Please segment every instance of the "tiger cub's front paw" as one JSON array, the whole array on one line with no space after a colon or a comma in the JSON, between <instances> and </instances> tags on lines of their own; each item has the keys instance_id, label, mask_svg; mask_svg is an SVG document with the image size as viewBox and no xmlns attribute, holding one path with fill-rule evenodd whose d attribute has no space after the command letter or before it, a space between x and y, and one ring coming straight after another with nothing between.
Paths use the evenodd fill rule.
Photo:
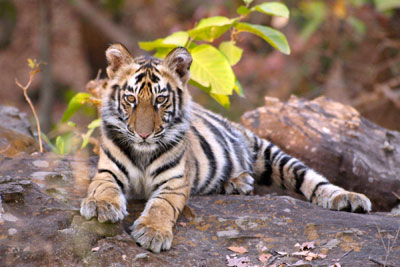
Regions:
<instances>
[{"instance_id":1,"label":"tiger cub's front paw","mask_svg":"<svg viewBox=\"0 0 400 267\"><path fill-rule=\"evenodd\" d=\"M121 195L119 196L109 196L97 199L93 197L88 197L82 200L80 211L81 215L87 219L90 219L97 216L99 222L104 223L102 222L110 221L113 223L123 219L126 214L127 216L126 205L126 199Z\"/></svg>"},{"instance_id":2,"label":"tiger cub's front paw","mask_svg":"<svg viewBox=\"0 0 400 267\"><path fill-rule=\"evenodd\" d=\"M140 216L134 223L131 227L132 231L131 235L140 246L153 252L158 253L162 250L166 250L170 249L173 238L172 227L174 226L169 222L160 221L154 222L155 218L151 218L146 216Z\"/></svg>"},{"instance_id":3,"label":"tiger cub's front paw","mask_svg":"<svg viewBox=\"0 0 400 267\"><path fill-rule=\"evenodd\" d=\"M329 208L333 210L347 211L361 213L369 212L371 209L371 201L363 194L352 192L344 191L344 192L337 194L333 196L329 199Z\"/></svg>"}]
</instances>

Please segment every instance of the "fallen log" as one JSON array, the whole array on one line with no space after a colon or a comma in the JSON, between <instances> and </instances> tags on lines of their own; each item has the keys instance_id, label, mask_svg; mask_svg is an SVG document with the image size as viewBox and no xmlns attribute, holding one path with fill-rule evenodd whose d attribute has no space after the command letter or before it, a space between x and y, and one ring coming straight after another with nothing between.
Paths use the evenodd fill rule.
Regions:
<instances>
[{"instance_id":1,"label":"fallen log","mask_svg":"<svg viewBox=\"0 0 400 267\"><path fill-rule=\"evenodd\" d=\"M332 182L346 189L366 194L372 201L374 210L387 211L393 208L400 203L400 133L383 128L365 119L352 107L321 97L311 101L292 96L288 102L284 103L275 98L265 97L266 105L255 110L245 113L242 117L242 123L261 137L270 140L289 154L298 158L327 177Z\"/></svg>"}]
</instances>

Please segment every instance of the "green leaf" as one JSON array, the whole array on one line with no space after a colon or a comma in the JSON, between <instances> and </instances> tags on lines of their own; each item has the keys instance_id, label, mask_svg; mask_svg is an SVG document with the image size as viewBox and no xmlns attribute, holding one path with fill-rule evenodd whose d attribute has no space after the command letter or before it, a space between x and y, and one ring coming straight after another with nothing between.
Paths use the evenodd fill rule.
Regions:
<instances>
[{"instance_id":1,"label":"green leaf","mask_svg":"<svg viewBox=\"0 0 400 267\"><path fill-rule=\"evenodd\" d=\"M230 103L229 96L225 95L213 94L211 92L210 96L225 108L228 109L230 108Z\"/></svg>"},{"instance_id":2,"label":"green leaf","mask_svg":"<svg viewBox=\"0 0 400 267\"><path fill-rule=\"evenodd\" d=\"M244 16L250 13L252 11L245 6L241 5L241 7L240 5L236 12L240 15L244 15Z\"/></svg>"},{"instance_id":3,"label":"green leaf","mask_svg":"<svg viewBox=\"0 0 400 267\"><path fill-rule=\"evenodd\" d=\"M290 48L285 36L279 31L269 27L265 26L246 23L239 23L235 26L238 30L252 33L262 38L266 41L272 46L281 52L285 54L290 54Z\"/></svg>"},{"instance_id":4,"label":"green leaf","mask_svg":"<svg viewBox=\"0 0 400 267\"><path fill-rule=\"evenodd\" d=\"M219 47L219 50L225 55L229 62L231 66L235 65L236 64L240 61L242 54L243 50L239 47L234 44L234 42L230 41L225 41L227 42L222 42Z\"/></svg>"},{"instance_id":5,"label":"green leaf","mask_svg":"<svg viewBox=\"0 0 400 267\"><path fill-rule=\"evenodd\" d=\"M100 127L101 123L101 118L99 118L94 120L88 125L89 130L90 129L94 129L98 127Z\"/></svg>"},{"instance_id":6,"label":"green leaf","mask_svg":"<svg viewBox=\"0 0 400 267\"><path fill-rule=\"evenodd\" d=\"M256 11L269 15L275 16L279 16L287 18L289 17L289 11L287 7L283 4L279 2L267 2L253 7L251 10L252 11L256 10Z\"/></svg>"},{"instance_id":7,"label":"green leaf","mask_svg":"<svg viewBox=\"0 0 400 267\"><path fill-rule=\"evenodd\" d=\"M182 31L178 31L170 35L165 38L161 38L154 41L144 42L139 42L139 44L140 48L144 50L149 51L160 48L169 48L171 49L180 46L185 46L188 40L189 36L187 32Z\"/></svg>"},{"instance_id":8,"label":"green leaf","mask_svg":"<svg viewBox=\"0 0 400 267\"><path fill-rule=\"evenodd\" d=\"M213 17L202 19L194 29L188 31L189 36L196 40L202 40L210 42L219 37L229 29L238 19L230 19L226 17L220 16Z\"/></svg>"},{"instance_id":9,"label":"green leaf","mask_svg":"<svg viewBox=\"0 0 400 267\"><path fill-rule=\"evenodd\" d=\"M67 124L71 127L76 128L76 123L72 122L73 121L68 121Z\"/></svg>"},{"instance_id":10,"label":"green leaf","mask_svg":"<svg viewBox=\"0 0 400 267\"><path fill-rule=\"evenodd\" d=\"M193 60L191 67L191 78L196 82L202 86L207 88L210 87L210 92L214 94L231 95L234 86L235 76L227 58L222 54L219 50L212 46L207 44L203 44L194 48L190 51L192 56Z\"/></svg>"},{"instance_id":11,"label":"green leaf","mask_svg":"<svg viewBox=\"0 0 400 267\"><path fill-rule=\"evenodd\" d=\"M87 133L83 136L82 144L80 149L84 149L88 144L91 136L96 128L100 127L101 123L101 118L94 120L88 125L88 129Z\"/></svg>"},{"instance_id":12,"label":"green leaf","mask_svg":"<svg viewBox=\"0 0 400 267\"><path fill-rule=\"evenodd\" d=\"M375 5L378 11L382 12L386 11L400 7L400 0L374 0Z\"/></svg>"},{"instance_id":13,"label":"green leaf","mask_svg":"<svg viewBox=\"0 0 400 267\"><path fill-rule=\"evenodd\" d=\"M64 113L62 118L62 122L64 123L71 118L73 114L77 112L81 107L87 103L88 103L88 100L91 96L91 94L87 93L77 93L69 102L67 109Z\"/></svg>"},{"instance_id":14,"label":"green leaf","mask_svg":"<svg viewBox=\"0 0 400 267\"><path fill-rule=\"evenodd\" d=\"M56 143L57 153L63 155L65 152L65 145L64 138L62 136L58 136L56 139Z\"/></svg>"},{"instance_id":15,"label":"green leaf","mask_svg":"<svg viewBox=\"0 0 400 267\"><path fill-rule=\"evenodd\" d=\"M241 97L245 97L244 93L243 88L239 81L236 78L235 83L234 89L237 94Z\"/></svg>"}]
</instances>

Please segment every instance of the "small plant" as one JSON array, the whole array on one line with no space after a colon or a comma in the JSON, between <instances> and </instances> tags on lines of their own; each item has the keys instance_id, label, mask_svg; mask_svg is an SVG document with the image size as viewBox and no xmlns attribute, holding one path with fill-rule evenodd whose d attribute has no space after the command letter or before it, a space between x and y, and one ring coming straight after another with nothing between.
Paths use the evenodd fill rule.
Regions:
<instances>
[{"instance_id":1,"label":"small plant","mask_svg":"<svg viewBox=\"0 0 400 267\"><path fill-rule=\"evenodd\" d=\"M230 105L229 96L234 91L241 96L244 96L243 89L231 68L241 60L243 50L237 46L238 35L243 32L255 34L263 39L279 51L285 54L290 54L290 48L284 35L279 31L268 26L251 24L243 21L253 12L258 12L273 16L289 17L289 10L285 5L279 2L267 2L251 7L250 6L253 0L244 0L245 5L240 6L237 10L239 16L235 18L229 18L222 16L211 17L200 20L198 24L192 29L185 31L178 31L164 38L149 42L140 42L139 45L143 50L150 51L156 50L154 57L163 58L174 48L178 46L183 46L187 48L193 57L193 61L191 67L191 78L190 83L206 92L225 108L229 108ZM230 41L225 41L220 44L218 48L211 43L229 30L231 31Z\"/></svg>"},{"instance_id":2,"label":"small plant","mask_svg":"<svg viewBox=\"0 0 400 267\"><path fill-rule=\"evenodd\" d=\"M38 63L35 59L33 60L29 58L28 59L28 64L30 68L29 79L26 85L25 86L21 85L17 79L15 79L15 81L18 87L20 87L23 91L24 96L30 107L34 116L37 128L39 142L39 146L40 152L43 152L43 148L41 136L41 130L39 120L34 107L28 95L27 91L31 84L35 76L39 71L40 73L40 66L44 63Z\"/></svg>"}]
</instances>

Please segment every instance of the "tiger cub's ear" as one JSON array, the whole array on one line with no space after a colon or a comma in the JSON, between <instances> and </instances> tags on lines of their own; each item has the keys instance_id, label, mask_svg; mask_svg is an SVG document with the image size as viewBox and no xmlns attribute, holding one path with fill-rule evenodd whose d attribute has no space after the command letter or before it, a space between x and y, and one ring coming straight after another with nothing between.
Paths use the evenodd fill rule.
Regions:
<instances>
[{"instance_id":1,"label":"tiger cub's ear","mask_svg":"<svg viewBox=\"0 0 400 267\"><path fill-rule=\"evenodd\" d=\"M106 51L106 57L108 62L107 73L110 79L114 79L113 78L115 74L121 66L127 65L132 63L133 62L133 58L132 56L126 47L119 43L110 46Z\"/></svg>"},{"instance_id":2,"label":"tiger cub's ear","mask_svg":"<svg viewBox=\"0 0 400 267\"><path fill-rule=\"evenodd\" d=\"M189 79L190 75L189 71L192 61L192 57L186 48L182 47L178 47L174 49L166 56L164 60L164 64L170 69L176 73L182 81L182 83L186 85Z\"/></svg>"}]
</instances>

